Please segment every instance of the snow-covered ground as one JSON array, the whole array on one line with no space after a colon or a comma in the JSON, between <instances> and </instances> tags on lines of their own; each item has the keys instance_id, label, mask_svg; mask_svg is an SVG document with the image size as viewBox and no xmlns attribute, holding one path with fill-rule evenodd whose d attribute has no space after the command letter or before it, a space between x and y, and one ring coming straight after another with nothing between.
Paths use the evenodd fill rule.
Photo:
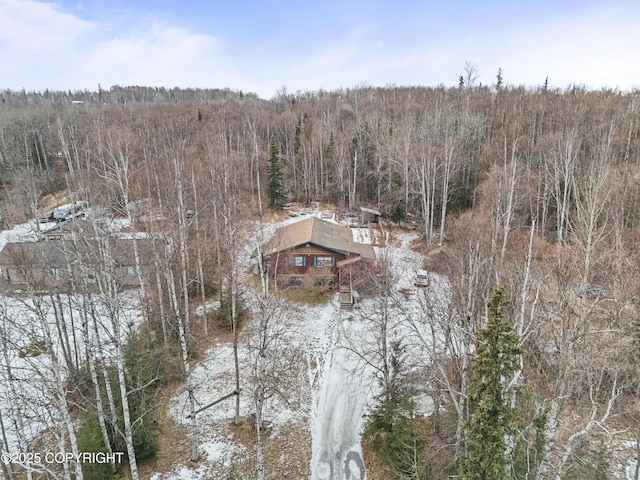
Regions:
<instances>
[{"instance_id":1,"label":"snow-covered ground","mask_svg":"<svg viewBox=\"0 0 640 480\"><path fill-rule=\"evenodd\" d=\"M99 357L107 362L111 361L113 338L112 323L97 296L83 297L61 295L48 297L20 298L0 296L0 358L0 411L2 415L8 446L15 451L18 447L18 429L22 431L24 441L30 441L47 428L56 429L61 419L55 399L57 385L63 383L68 375L67 362L83 363L86 354L84 334L87 338L86 345L91 345L94 351L99 348ZM142 320L142 314L138 300L138 293L132 291L123 295L123 305L119 314L122 342L136 332ZM87 303L93 303L96 328L100 337L99 345L93 327L89 328L83 333L82 327L87 320ZM52 339L50 349L46 347L48 338Z\"/></svg>"},{"instance_id":2,"label":"snow-covered ground","mask_svg":"<svg viewBox=\"0 0 640 480\"><path fill-rule=\"evenodd\" d=\"M38 238L38 230L43 231L56 225L55 223L38 224L35 222L28 222L28 223L17 225L10 230L4 230L0 231L0 250L9 242L35 242Z\"/></svg>"},{"instance_id":3,"label":"snow-covered ground","mask_svg":"<svg viewBox=\"0 0 640 480\"><path fill-rule=\"evenodd\" d=\"M312 419L312 453L311 480L338 479L366 479L366 470L362 458L361 436L366 422L366 417L373 405L374 397L379 388L374 365L378 340L375 331L381 313L377 308L375 299L366 299L356 312L346 312L336 309L331 319L331 326L333 330L332 342L320 371L320 383L314 394L314 407ZM376 248L377 259L388 264L394 277L394 295L399 290L411 291L413 278L421 263L421 257L410 250L409 245L414 235L404 237L399 247ZM371 244L372 239L368 228L352 228L354 241ZM392 323L396 323L402 315L392 307Z\"/></svg>"},{"instance_id":4,"label":"snow-covered ground","mask_svg":"<svg viewBox=\"0 0 640 480\"><path fill-rule=\"evenodd\" d=\"M376 332L382 310L381 298L365 299L354 312L341 311L336 297L324 304L315 306L290 304L290 312L282 321L286 328L286 344L301 355L302 374L292 373L293 383L288 385L288 399L275 395L265 403L264 418L269 424L268 435L275 436L293 426L307 425L311 440L310 480L365 480L366 468L362 460L361 435L379 387L375 364ZM397 233L386 247L375 247L378 260L388 265L392 278L392 288L385 300L389 323L389 340L402 338L405 342L407 355L428 362L424 352L436 349L446 323L449 284L445 277L431 275L428 289L414 286L416 272L421 269L423 257L411 249L411 242L418 238L417 232ZM30 420L26 428L27 435L31 438L60 419L49 413L48 423L38 420L51 402L50 388L44 383L51 366L45 355L23 357L19 353L42 336L38 326L34 326L33 307L28 302L0 296L0 317L14 342L8 352L21 394L18 404L6 387L6 377L0 380L0 407L11 445L15 444L15 427L6 421L19 405ZM235 413L233 397L198 414L200 462L194 464L184 459L167 472L157 472L151 475L152 480L203 480L217 477L222 472L229 472L240 458L248 456L247 448L235 439L227 428ZM235 390L232 344L219 342L204 352L201 362L193 366L194 394L199 407L206 405ZM240 397L240 415L247 419L255 410L252 399L250 378L255 355L252 346L258 332L255 318L246 325L239 351L244 392ZM279 227L322 212L314 211L303 216L249 227L253 229L239 255L242 275L246 277L255 261L252 255L258 245L267 241ZM0 248L10 241L37 241L36 224L26 224L0 233ZM188 425L187 394L182 390L171 399L168 412L179 424ZM127 328L134 329L140 318L136 292L132 292L127 313ZM80 299L64 297L63 303L71 305L64 314L80 318ZM353 228L354 240L364 243L372 242L368 228ZM635 461L618 466L628 480L634 479ZM255 310L258 303L257 294L248 287L246 299L249 308ZM219 306L216 302L196 307L194 314L200 315ZM422 392L423 413L428 415L431 404L427 393ZM126 227L127 221L113 222L113 231ZM47 318L53 323L53 306L47 306ZM282 452L284 464L288 452ZM456 332L448 332L455 338Z\"/></svg>"},{"instance_id":5,"label":"snow-covered ground","mask_svg":"<svg viewBox=\"0 0 640 480\"><path fill-rule=\"evenodd\" d=\"M284 317L286 344L300 353L303 360L303 373L288 386L288 399L274 395L265 403L264 418L269 424L269 435L273 436L293 425L306 425L311 437L311 461L309 466L312 480L333 479L365 479L366 471L362 459L361 436L376 393L379 388L375 368L367 365L375 355L375 329L378 321L379 307L377 299L366 299L355 312L341 311L335 296L330 302L315 306L290 304L290 313ZM414 286L415 273L421 268L422 257L411 250L411 243L418 235L412 232L398 235L387 247L375 247L377 258L389 266L393 279L393 286L389 296L390 337L413 335L429 323L424 311L425 290ZM247 456L246 448L235 440L227 427L235 414L235 398L232 397L198 414L199 446L201 461L194 465L186 459L167 472L153 474L153 480L188 480L207 479L229 470L242 456ZM202 361L192 367L194 394L199 408L235 390L232 344L220 342L204 353ZM257 331L256 319L247 323L239 350L239 357L244 391L240 397L240 415L247 419L254 411L250 379L255 357L252 347ZM257 259L251 257L257 246L268 240L279 227L322 212L316 211L303 216L254 226L249 240L239 253L240 269L245 278ZM183 390L171 399L168 412L179 423L188 425L187 394ZM26 225L11 232L0 233L0 241L35 241L33 226ZM371 243L371 231L366 228L352 228L354 241ZM431 282L438 294L446 297L447 283L434 275ZM258 304L257 294L249 288L246 295L247 307L255 311ZM195 307L194 313L198 316L219 305L212 303ZM115 222L112 229L117 230L127 226L125 222ZM407 317L417 321L407 326Z\"/></svg>"},{"instance_id":6,"label":"snow-covered ground","mask_svg":"<svg viewBox=\"0 0 640 480\"><path fill-rule=\"evenodd\" d=\"M295 394L309 403L297 409L290 409L276 398L268 402L265 418L272 423L274 431L286 429L290 422L308 422L311 439L311 480L365 480L366 468L362 460L361 436L379 388L376 369L365 363L375 357L371 352L377 340L375 330L380 320L381 298L365 299L353 312L341 311L336 297L323 305L303 307L289 326L292 330L290 342L305 353L307 366L307 381L300 384L300 391ZM415 231L396 234L386 247L375 247L377 259L388 264L393 279L391 291L386 299L389 319L389 340L403 338L411 368L423 368L429 361L426 351L437 351L445 329L454 327L447 321L450 286L445 277L429 274L430 287L416 287L414 283L416 272L422 268L422 256L411 249L411 243L419 237ZM152 480L191 480L212 478L207 465L230 466L241 456L247 454L246 450L232 439L223 427L233 416L233 401L228 401L202 418L201 447L205 452L206 461L191 469L184 463L167 474L155 474ZM196 368L199 381L198 400L203 404L233 390L230 345L221 344L210 349L203 363ZM263 225L262 234L253 236L252 242L245 247L246 272L251 262L249 252L272 236L277 227L301 220L297 217ZM428 392L420 392L416 399L419 413L428 416L434 407ZM184 393L174 399L171 413L183 423L186 413L186 397ZM370 241L369 229L352 229L355 241L366 243ZM620 465L618 470L628 480L633 478L635 462ZM251 366L246 344L241 357L245 373ZM251 414L253 406L245 397L242 402L242 415ZM457 331L447 331L449 341L455 342Z\"/></svg>"},{"instance_id":7,"label":"snow-covered ground","mask_svg":"<svg viewBox=\"0 0 640 480\"><path fill-rule=\"evenodd\" d=\"M334 341L321 367L318 387L314 392L314 408L311 420L312 430L312 451L311 476L312 480L345 479L364 480L365 474L360 439L365 420L375 389L374 377L367 365L362 362L358 354L349 348L353 338L368 334L369 326L364 322L346 319L346 314L336 310L333 319L335 332Z\"/></svg>"},{"instance_id":8,"label":"snow-covered ground","mask_svg":"<svg viewBox=\"0 0 640 480\"><path fill-rule=\"evenodd\" d=\"M87 328L84 333L90 346L96 350L96 329L101 337L98 355L108 363L113 350L113 330L111 322L98 295L84 296L57 295L32 297L0 295L0 411L6 439L2 439L4 448L8 447L12 451L19 451L18 445L20 435L23 443L31 441L47 429L52 429L53 434L60 427L61 417L58 405L55 401L57 383L63 383L68 375L67 362L82 363L86 355L82 325L86 324L87 314L96 322L97 328ZM119 320L123 340L136 332L142 320L138 291L130 291L123 294ZM38 230L43 231L57 224L29 222L0 232L0 250L9 242L38 242ZM47 337L51 338L51 348L46 348Z\"/></svg>"},{"instance_id":9,"label":"snow-covered ground","mask_svg":"<svg viewBox=\"0 0 640 480\"><path fill-rule=\"evenodd\" d=\"M366 468L362 460L361 436L376 393L379 388L374 369L365 363L375 356L369 350L377 340L372 332L376 325L378 312L376 299L365 299L358 309L352 312L340 310L338 299L334 298L323 305L302 307L291 304L292 314L287 320L288 344L302 352L306 360L306 378L291 395L304 402L295 410L276 396L267 402L264 418L270 422L272 435L294 422L308 423L311 439L311 480L334 479L366 479ZM389 264L393 278L393 291L389 303L391 322L395 335L405 335L426 324L423 301L425 290L414 286L415 273L421 268L422 257L411 250L411 242L419 236L414 232L397 235L395 243L383 248L376 247L377 258ZM155 475L153 480L204 479L232 464L239 455L246 455L245 449L233 440L226 427L234 416L234 398L224 401L199 415L198 419L203 459L196 468L190 468L188 462L178 465L170 472ZM193 371L196 386L195 397L200 405L205 405L234 390L231 344L221 343L211 348ZM240 256L241 270L247 272L255 261L250 255L259 244L268 240L278 227L298 221L310 215L262 224L261 233L252 235ZM240 351L240 364L245 380L251 370L251 338L256 327L254 320L247 325ZM179 422L187 424L187 394L183 391L172 400L170 413ZM433 275L432 284L439 297L446 298L449 285L441 278ZM241 416L246 417L255 410L246 391L241 397ZM368 228L353 228L354 240L364 243L372 241ZM417 327L404 326L402 332L398 325L406 323L405 318L421 314ZM249 308L253 301L248 294Z\"/></svg>"},{"instance_id":10,"label":"snow-covered ground","mask_svg":"<svg viewBox=\"0 0 640 480\"><path fill-rule=\"evenodd\" d=\"M59 224L55 222L39 223L35 221L30 221L23 224L15 225L12 229L0 231L0 251L8 242L37 242L43 233ZM131 224L130 220L124 218L118 219L101 218L101 224L106 226L109 231L116 232L128 228ZM130 237L134 235L133 233L128 233ZM135 238L140 238L140 234Z\"/></svg>"}]
</instances>

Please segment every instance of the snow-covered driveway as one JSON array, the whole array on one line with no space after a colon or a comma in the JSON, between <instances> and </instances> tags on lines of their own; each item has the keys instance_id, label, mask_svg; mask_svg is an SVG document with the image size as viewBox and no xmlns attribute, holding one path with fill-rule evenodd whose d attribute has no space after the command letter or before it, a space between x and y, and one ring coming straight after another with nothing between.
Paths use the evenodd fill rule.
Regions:
<instances>
[{"instance_id":1,"label":"snow-covered driveway","mask_svg":"<svg viewBox=\"0 0 640 480\"><path fill-rule=\"evenodd\" d=\"M346 347L350 343L345 338L367 334L364 322L345 319L351 314L338 310L334 316L335 341L325 357L314 407L311 476L312 480L364 480L365 476L360 439L368 403L372 397L374 377L359 361L358 355Z\"/></svg>"}]
</instances>

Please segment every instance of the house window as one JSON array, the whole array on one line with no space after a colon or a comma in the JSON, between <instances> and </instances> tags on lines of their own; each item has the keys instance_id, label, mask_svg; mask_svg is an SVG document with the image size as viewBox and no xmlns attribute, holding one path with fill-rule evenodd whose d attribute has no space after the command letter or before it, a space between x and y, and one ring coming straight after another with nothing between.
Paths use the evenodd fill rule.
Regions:
<instances>
[{"instance_id":1,"label":"house window","mask_svg":"<svg viewBox=\"0 0 640 480\"><path fill-rule=\"evenodd\" d=\"M306 266L306 257L304 256L290 256L286 257L285 262L286 266L291 267L302 267Z\"/></svg>"},{"instance_id":2,"label":"house window","mask_svg":"<svg viewBox=\"0 0 640 480\"><path fill-rule=\"evenodd\" d=\"M314 263L316 267L329 267L334 266L334 257L330 256L318 256L316 257L315 258L315 263Z\"/></svg>"},{"instance_id":3,"label":"house window","mask_svg":"<svg viewBox=\"0 0 640 480\"><path fill-rule=\"evenodd\" d=\"M123 272L124 276L128 277L132 277L135 275L135 271L133 266L126 266L124 267L123 268Z\"/></svg>"},{"instance_id":4,"label":"house window","mask_svg":"<svg viewBox=\"0 0 640 480\"><path fill-rule=\"evenodd\" d=\"M52 234L50 235L48 235L47 239L50 241L62 240L63 239L63 235L59 234L54 235Z\"/></svg>"}]
</instances>

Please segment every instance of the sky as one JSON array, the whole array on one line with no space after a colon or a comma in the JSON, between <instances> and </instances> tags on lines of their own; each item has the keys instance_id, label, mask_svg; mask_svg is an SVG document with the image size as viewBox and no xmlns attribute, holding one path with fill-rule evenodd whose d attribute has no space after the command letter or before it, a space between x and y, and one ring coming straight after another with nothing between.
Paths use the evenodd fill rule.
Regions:
<instances>
[{"instance_id":1,"label":"sky","mask_svg":"<svg viewBox=\"0 0 640 480\"><path fill-rule=\"evenodd\" d=\"M640 88L640 0L419 0L325 0L321 2L299 0L0 0L0 90L92 90L134 85L157 87L226 88L256 93L267 100L284 87L289 92L327 90L360 86L456 86L467 65L473 65L479 74L477 83L492 85L500 68L505 85L541 86L548 76L549 87L563 89L575 84L592 89L610 88L624 90Z\"/></svg>"}]
</instances>

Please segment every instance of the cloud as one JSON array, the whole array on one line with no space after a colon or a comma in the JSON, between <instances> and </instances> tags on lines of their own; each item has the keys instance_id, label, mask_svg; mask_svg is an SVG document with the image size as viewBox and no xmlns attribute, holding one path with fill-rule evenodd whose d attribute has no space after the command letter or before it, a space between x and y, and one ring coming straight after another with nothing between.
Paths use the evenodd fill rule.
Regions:
<instances>
[{"instance_id":1,"label":"cloud","mask_svg":"<svg viewBox=\"0 0 640 480\"><path fill-rule=\"evenodd\" d=\"M152 19L136 19L136 27L125 29L120 25L100 24L83 20L76 16L62 11L56 5L28 0L0 0L0 81L6 82L1 88L37 90L52 89L96 89L99 82L104 89L116 84L175 87L232 87L240 80L233 75L233 66L222 52L220 39L211 35L195 33L187 29L162 24Z\"/></svg>"},{"instance_id":2,"label":"cloud","mask_svg":"<svg viewBox=\"0 0 640 480\"><path fill-rule=\"evenodd\" d=\"M527 12L514 7L507 16L496 18L480 9L477 18L455 28L456 10L406 12L391 19L382 10L338 21L320 17L310 33L298 26L273 32L242 27L240 11L220 13L217 24L225 33L206 31L207 25L199 21L200 30L195 30L192 21L169 20L171 12L124 10L97 11L77 2L67 12L54 4L31 0L0 0L0 83L0 88L39 90L50 89L96 89L99 82L104 89L116 84L129 85L229 88L255 92L267 99L284 84L290 91L345 88L361 85L455 85L467 59L478 64L482 84L493 84L499 67L507 84L541 85L547 75L552 86L564 87L572 83L598 88L605 86L627 89L637 85L640 74L640 64L634 61L640 39L636 26L639 10L633 3L616 3L526 18ZM229 18L229 25L221 25L221 19ZM426 22L426 28L416 28Z\"/></svg>"},{"instance_id":3,"label":"cloud","mask_svg":"<svg viewBox=\"0 0 640 480\"><path fill-rule=\"evenodd\" d=\"M498 69L502 68L505 82L514 85L540 86L548 75L551 86L564 88L572 84L583 84L591 88L638 88L640 80L640 63L634 61L638 54L640 32L637 28L639 8L618 2L589 8L556 11L554 15L542 15L526 20L521 10L498 21L488 15L463 29L452 30L450 25L433 25L423 32L402 32L401 40L396 42L397 32L385 32L382 28L352 29L332 42L321 45L295 66L281 69L288 74L289 82L280 82L297 89L350 87L360 83L375 85L457 85L458 75L462 73L465 61L477 63L481 74L478 81L486 85L495 83Z\"/></svg>"},{"instance_id":4,"label":"cloud","mask_svg":"<svg viewBox=\"0 0 640 480\"><path fill-rule=\"evenodd\" d=\"M201 87L218 85L222 82L235 80L231 74L232 66L221 51L221 41L210 35L193 33L186 29L162 25L152 22L148 27L131 34L118 36L96 44L92 50L83 71L83 77L92 77L94 82L100 81L106 84L161 86L197 86Z\"/></svg>"},{"instance_id":5,"label":"cloud","mask_svg":"<svg viewBox=\"0 0 640 480\"><path fill-rule=\"evenodd\" d=\"M361 84L378 84L381 77L388 77L388 73L394 70L395 59L391 57L382 38L377 39L376 28L373 24L360 24L345 29L341 34L314 44L308 44L302 52L297 52L293 55L279 55L287 62L277 62L268 68L269 76L276 88L285 84L289 90L295 91L299 90L303 91L325 89L349 88ZM272 89L271 94L276 90Z\"/></svg>"},{"instance_id":6,"label":"cloud","mask_svg":"<svg viewBox=\"0 0 640 480\"><path fill-rule=\"evenodd\" d=\"M605 6L592 10L576 11L514 28L508 28L477 39L475 48L468 50L474 57L466 57L478 63L484 75L479 79L486 84L494 83L497 70L502 67L506 83L518 85L541 85L547 75L552 86L563 88L573 84L583 84L590 88L617 87L624 89L637 87L640 76L640 65L632 60L637 57L640 37L637 27L637 8L631 10L609 6Z\"/></svg>"},{"instance_id":7,"label":"cloud","mask_svg":"<svg viewBox=\"0 0 640 480\"><path fill-rule=\"evenodd\" d=\"M31 87L43 79L41 77L55 73L56 60L75 53L82 37L96 30L97 25L79 19L58 9L55 5L27 0L0 0L0 77L5 84L0 87L11 88Z\"/></svg>"},{"instance_id":8,"label":"cloud","mask_svg":"<svg viewBox=\"0 0 640 480\"><path fill-rule=\"evenodd\" d=\"M8 55L20 54L27 55L38 55L59 53L72 46L82 34L92 31L95 27L94 24L81 20L74 16L60 11L55 5L28 0L0 0L0 41L3 46L3 60Z\"/></svg>"}]
</instances>

